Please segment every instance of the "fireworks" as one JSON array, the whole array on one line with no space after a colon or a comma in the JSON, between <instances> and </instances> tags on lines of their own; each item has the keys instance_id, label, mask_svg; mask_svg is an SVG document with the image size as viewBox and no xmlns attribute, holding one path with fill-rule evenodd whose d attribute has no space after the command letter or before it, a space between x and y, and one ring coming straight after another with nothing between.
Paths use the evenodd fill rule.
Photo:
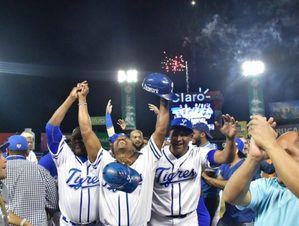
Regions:
<instances>
[{"instance_id":1,"label":"fireworks","mask_svg":"<svg viewBox=\"0 0 299 226\"><path fill-rule=\"evenodd\" d=\"M175 74L176 72L180 72L184 71L186 67L186 63L184 59L183 60L183 55L177 55L172 58L167 56L166 52L165 51L163 52L164 58L162 62L161 61L162 66L162 70L163 68L167 73L169 72L173 72Z\"/></svg>"}]
</instances>

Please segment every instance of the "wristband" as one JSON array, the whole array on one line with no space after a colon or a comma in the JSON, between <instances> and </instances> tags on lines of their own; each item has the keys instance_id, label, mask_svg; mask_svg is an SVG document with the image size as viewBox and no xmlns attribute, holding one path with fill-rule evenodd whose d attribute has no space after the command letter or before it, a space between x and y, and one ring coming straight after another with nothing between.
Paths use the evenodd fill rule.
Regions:
<instances>
[{"instance_id":1,"label":"wristband","mask_svg":"<svg viewBox=\"0 0 299 226\"><path fill-rule=\"evenodd\" d=\"M109 113L106 113L105 117L106 121L106 126L107 128L112 127L113 127L113 124L111 116Z\"/></svg>"},{"instance_id":2,"label":"wristband","mask_svg":"<svg viewBox=\"0 0 299 226\"><path fill-rule=\"evenodd\" d=\"M84 105L87 105L87 103L85 102L80 102L79 101L78 106Z\"/></svg>"}]
</instances>

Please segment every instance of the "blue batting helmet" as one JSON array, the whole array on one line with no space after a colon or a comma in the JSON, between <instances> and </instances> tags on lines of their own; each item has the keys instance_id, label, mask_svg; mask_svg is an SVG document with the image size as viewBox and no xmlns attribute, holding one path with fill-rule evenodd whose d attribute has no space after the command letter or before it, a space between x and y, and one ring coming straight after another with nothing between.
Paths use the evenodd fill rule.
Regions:
<instances>
[{"instance_id":1,"label":"blue batting helmet","mask_svg":"<svg viewBox=\"0 0 299 226\"><path fill-rule=\"evenodd\" d=\"M177 99L177 97L173 91L173 87L174 85L171 79L167 76L163 74L159 73L151 73L144 78L142 85L143 89L147 91L155 94L167 100L173 100Z\"/></svg>"}]
</instances>

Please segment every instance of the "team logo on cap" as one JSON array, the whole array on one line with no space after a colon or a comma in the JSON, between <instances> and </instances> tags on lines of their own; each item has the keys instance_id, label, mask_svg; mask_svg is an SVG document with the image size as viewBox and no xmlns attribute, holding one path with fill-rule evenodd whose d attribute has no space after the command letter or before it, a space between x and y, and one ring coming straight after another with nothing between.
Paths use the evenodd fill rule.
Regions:
<instances>
[{"instance_id":1,"label":"team logo on cap","mask_svg":"<svg viewBox=\"0 0 299 226\"><path fill-rule=\"evenodd\" d=\"M16 144L16 146L19 150L22 146L21 144Z\"/></svg>"},{"instance_id":2,"label":"team logo on cap","mask_svg":"<svg viewBox=\"0 0 299 226\"><path fill-rule=\"evenodd\" d=\"M179 124L182 126L187 126L187 120L186 119L182 119L181 123Z\"/></svg>"},{"instance_id":3,"label":"team logo on cap","mask_svg":"<svg viewBox=\"0 0 299 226\"><path fill-rule=\"evenodd\" d=\"M151 87L146 86L148 85L143 85L145 86L143 87L146 91L154 93L159 94L159 90Z\"/></svg>"}]
</instances>

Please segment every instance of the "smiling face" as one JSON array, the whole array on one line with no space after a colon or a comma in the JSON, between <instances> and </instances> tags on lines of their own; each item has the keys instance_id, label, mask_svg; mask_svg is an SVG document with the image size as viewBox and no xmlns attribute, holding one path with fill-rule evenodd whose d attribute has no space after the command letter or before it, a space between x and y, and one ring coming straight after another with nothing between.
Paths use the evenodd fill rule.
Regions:
<instances>
[{"instance_id":1,"label":"smiling face","mask_svg":"<svg viewBox=\"0 0 299 226\"><path fill-rule=\"evenodd\" d=\"M188 145L192 138L192 134L189 130L182 127L176 127L172 129L170 133L171 141L170 140L171 146L171 151L177 156L183 155L188 149Z\"/></svg>"}]
</instances>

